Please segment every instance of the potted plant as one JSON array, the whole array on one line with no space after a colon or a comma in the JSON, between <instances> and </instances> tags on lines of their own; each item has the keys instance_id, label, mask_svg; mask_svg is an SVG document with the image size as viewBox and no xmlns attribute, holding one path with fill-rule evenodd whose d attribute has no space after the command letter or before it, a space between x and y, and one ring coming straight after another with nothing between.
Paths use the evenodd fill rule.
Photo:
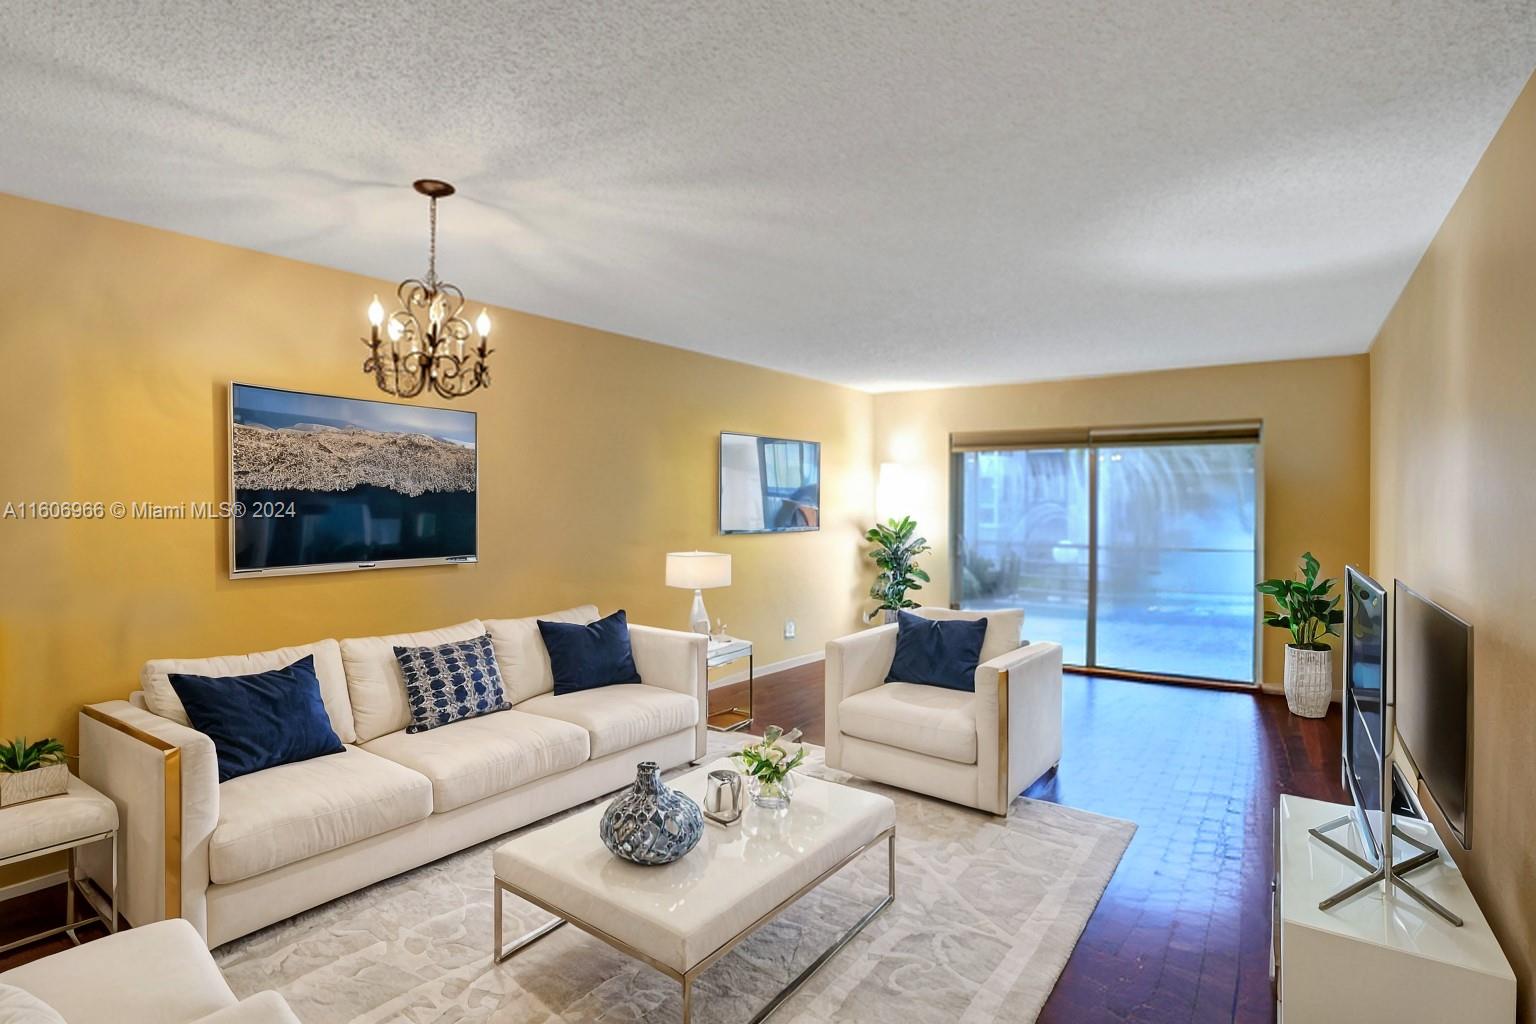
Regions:
<instances>
[{"instance_id":1,"label":"potted plant","mask_svg":"<svg viewBox=\"0 0 1536 1024\"><path fill-rule=\"evenodd\" d=\"M770 809L782 809L789 805L793 790L792 770L804 760L806 751L802 744L793 754L781 743L795 743L802 734L798 728L786 735L780 726L772 726L767 729L762 742L739 751L735 756L748 780L753 802L759 806Z\"/></svg>"},{"instance_id":2,"label":"potted plant","mask_svg":"<svg viewBox=\"0 0 1536 1024\"><path fill-rule=\"evenodd\" d=\"M1270 579L1257 584L1257 591L1272 598L1280 608L1279 612L1265 611L1265 625L1288 630L1293 640L1286 645L1284 688L1290 712L1304 717L1319 718L1326 714L1332 694L1331 648L1324 637L1339 634L1335 627L1343 621L1343 611L1338 608L1340 596L1328 596L1337 579L1318 579L1320 564L1311 552L1305 552L1300 562L1301 579Z\"/></svg>"},{"instance_id":3,"label":"potted plant","mask_svg":"<svg viewBox=\"0 0 1536 1024\"><path fill-rule=\"evenodd\" d=\"M881 570L868 594L879 603L871 614L883 612L885 622L895 621L898 610L919 606L907 596L909 592L923 589L918 581L931 582L928 573L916 565L914 557L931 550L924 537L915 536L916 522L908 516L898 520L893 518L883 525L878 524L867 532L865 539L876 546L868 554Z\"/></svg>"},{"instance_id":4,"label":"potted plant","mask_svg":"<svg viewBox=\"0 0 1536 1024\"><path fill-rule=\"evenodd\" d=\"M29 744L24 737L7 742L0 742L0 807L63 793L68 789L69 774L64 746L55 739L44 739Z\"/></svg>"}]
</instances>

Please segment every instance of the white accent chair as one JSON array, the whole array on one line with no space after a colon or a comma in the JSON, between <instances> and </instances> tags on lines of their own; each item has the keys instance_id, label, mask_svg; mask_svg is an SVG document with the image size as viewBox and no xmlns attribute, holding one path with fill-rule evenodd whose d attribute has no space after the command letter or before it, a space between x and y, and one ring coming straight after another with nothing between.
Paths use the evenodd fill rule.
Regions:
<instances>
[{"instance_id":1,"label":"white accent chair","mask_svg":"<svg viewBox=\"0 0 1536 1024\"><path fill-rule=\"evenodd\" d=\"M184 920L174 919L127 930L85 943L0 974L0 1019L39 1024L49 1021L90 1024L300 1024L281 994L268 990L237 1001L196 929Z\"/></svg>"},{"instance_id":2,"label":"white accent chair","mask_svg":"<svg viewBox=\"0 0 1536 1024\"><path fill-rule=\"evenodd\" d=\"M1013 609L973 612L923 606L914 613L932 619L988 619L974 693L904 682L885 682L896 652L897 624L887 624L827 644L825 698L826 764L867 779L1004 816L1016 796L1059 763L1062 750L1062 652L1059 643L1020 643L1024 611Z\"/></svg>"}]
</instances>

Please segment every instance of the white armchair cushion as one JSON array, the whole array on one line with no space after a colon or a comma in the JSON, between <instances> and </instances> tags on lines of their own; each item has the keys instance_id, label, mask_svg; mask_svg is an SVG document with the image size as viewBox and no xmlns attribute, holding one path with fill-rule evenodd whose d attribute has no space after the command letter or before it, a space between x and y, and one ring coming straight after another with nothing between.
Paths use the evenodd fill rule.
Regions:
<instances>
[{"instance_id":1,"label":"white armchair cushion","mask_svg":"<svg viewBox=\"0 0 1536 1024\"><path fill-rule=\"evenodd\" d=\"M554 682L549 657L537 625L538 620L588 625L600 616L595 605L583 605L564 610L525 618L484 620L485 629L491 635L508 700L515 705L528 698L552 692Z\"/></svg>"},{"instance_id":2,"label":"white armchair cushion","mask_svg":"<svg viewBox=\"0 0 1536 1024\"><path fill-rule=\"evenodd\" d=\"M453 626L431 630L377 637L343 639L340 643L340 654L350 698L355 730L355 741L362 743L405 728L412 723L404 675L394 653L394 647L433 647L452 642L473 639L487 633L486 627L477 619Z\"/></svg>"},{"instance_id":3,"label":"white armchair cushion","mask_svg":"<svg viewBox=\"0 0 1536 1024\"><path fill-rule=\"evenodd\" d=\"M307 656L314 656L314 666L327 716L341 743L353 743L356 739L347 675L343 667L340 645L332 638L313 643L248 654L189 659L158 659L147 662L141 672L141 686L147 708L155 714L185 726L192 724L167 676L178 673L212 677L244 676L281 669Z\"/></svg>"},{"instance_id":4,"label":"white armchair cushion","mask_svg":"<svg viewBox=\"0 0 1536 1024\"><path fill-rule=\"evenodd\" d=\"M1022 645L1021 637L1025 612L1020 609L958 610L937 606L923 606L913 610L914 614L934 620L966 620L987 619L987 627L980 654L979 662L984 664Z\"/></svg>"},{"instance_id":5,"label":"white armchair cushion","mask_svg":"<svg viewBox=\"0 0 1536 1024\"><path fill-rule=\"evenodd\" d=\"M264 770L224 782L220 787L220 816L209 845L210 878L215 883L231 883L341 847L428 817L432 811L432 783L424 776L395 762L350 746L344 752Z\"/></svg>"},{"instance_id":6,"label":"white armchair cushion","mask_svg":"<svg viewBox=\"0 0 1536 1024\"><path fill-rule=\"evenodd\" d=\"M7 984L0 984L0 1024L68 1024L52 1007L27 991Z\"/></svg>"},{"instance_id":7,"label":"white armchair cushion","mask_svg":"<svg viewBox=\"0 0 1536 1024\"><path fill-rule=\"evenodd\" d=\"M641 683L612 685L562 695L546 694L523 702L515 710L561 720L581 727L590 734L591 757L595 759L696 726L701 712L696 698L656 686Z\"/></svg>"},{"instance_id":8,"label":"white armchair cushion","mask_svg":"<svg viewBox=\"0 0 1536 1024\"><path fill-rule=\"evenodd\" d=\"M442 813L526 784L549 775L578 766L588 759L591 747L586 729L557 719L511 710L465 720L422 733L396 732L369 742L363 749L423 774L432 782L434 813Z\"/></svg>"},{"instance_id":9,"label":"white armchair cushion","mask_svg":"<svg viewBox=\"0 0 1536 1024\"><path fill-rule=\"evenodd\" d=\"M921 684L892 682L861 692L842 701L838 712L843 734L964 764L975 764L977 759L977 729L974 693Z\"/></svg>"},{"instance_id":10,"label":"white armchair cushion","mask_svg":"<svg viewBox=\"0 0 1536 1024\"><path fill-rule=\"evenodd\" d=\"M22 988L46 1002L68 1021L83 1024L100 1021L115 1024L175 1024L194 1020L237 1002L196 929L184 919L170 919L131 929L66 950L0 974L0 982Z\"/></svg>"}]
</instances>

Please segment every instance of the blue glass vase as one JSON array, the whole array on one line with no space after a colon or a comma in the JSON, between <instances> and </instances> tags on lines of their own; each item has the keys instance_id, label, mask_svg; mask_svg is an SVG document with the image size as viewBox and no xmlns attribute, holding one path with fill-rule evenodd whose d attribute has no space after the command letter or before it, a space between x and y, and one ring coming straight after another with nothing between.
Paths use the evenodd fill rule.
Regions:
<instances>
[{"instance_id":1,"label":"blue glass vase","mask_svg":"<svg viewBox=\"0 0 1536 1024\"><path fill-rule=\"evenodd\" d=\"M618 857L642 865L661 865L676 861L692 850L700 840L704 826L702 814L697 804L687 796L669 789L662 783L658 763L648 761L639 763L634 784L610 803L600 822L600 836L605 846Z\"/></svg>"}]
</instances>

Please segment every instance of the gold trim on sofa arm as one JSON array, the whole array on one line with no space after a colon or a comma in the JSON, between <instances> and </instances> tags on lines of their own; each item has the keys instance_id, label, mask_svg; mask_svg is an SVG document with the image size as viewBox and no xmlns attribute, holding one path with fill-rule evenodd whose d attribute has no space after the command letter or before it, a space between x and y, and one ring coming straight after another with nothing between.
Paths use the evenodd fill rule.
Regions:
<instances>
[{"instance_id":1,"label":"gold trim on sofa arm","mask_svg":"<svg viewBox=\"0 0 1536 1024\"><path fill-rule=\"evenodd\" d=\"M181 751L178 746L105 712L94 706L86 705L81 710L87 717L150 747L162 753L164 762L164 906L164 916L169 920L182 915L181 895L182 825Z\"/></svg>"},{"instance_id":2,"label":"gold trim on sofa arm","mask_svg":"<svg viewBox=\"0 0 1536 1024\"><path fill-rule=\"evenodd\" d=\"M998 803L1000 810L996 813L1001 817L1007 817L1014 794L1009 794L1011 770L1009 746L1009 675L1007 669L1000 669L998 673L997 693L998 697L998 756L999 760Z\"/></svg>"}]
</instances>

